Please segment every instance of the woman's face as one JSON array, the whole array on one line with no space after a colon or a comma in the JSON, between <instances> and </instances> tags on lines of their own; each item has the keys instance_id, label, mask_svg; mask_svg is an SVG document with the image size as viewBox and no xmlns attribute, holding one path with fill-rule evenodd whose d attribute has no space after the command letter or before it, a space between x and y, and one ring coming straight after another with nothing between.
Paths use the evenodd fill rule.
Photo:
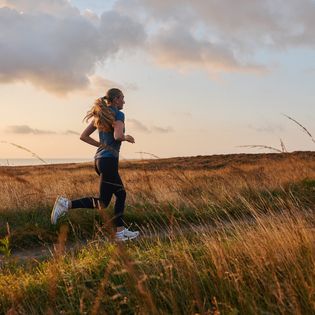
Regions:
<instances>
[{"instance_id":1,"label":"woman's face","mask_svg":"<svg viewBox=\"0 0 315 315\"><path fill-rule=\"evenodd\" d=\"M119 110L122 109L123 109L123 105L125 104L124 97L125 96L121 93L119 96L114 99L114 106L118 108Z\"/></svg>"}]
</instances>

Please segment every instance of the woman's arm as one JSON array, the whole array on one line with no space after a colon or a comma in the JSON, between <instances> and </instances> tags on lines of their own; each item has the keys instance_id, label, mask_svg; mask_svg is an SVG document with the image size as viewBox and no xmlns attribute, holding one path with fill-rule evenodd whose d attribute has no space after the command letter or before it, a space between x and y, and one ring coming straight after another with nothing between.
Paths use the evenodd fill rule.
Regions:
<instances>
[{"instance_id":1,"label":"woman's arm","mask_svg":"<svg viewBox=\"0 0 315 315\"><path fill-rule=\"evenodd\" d=\"M124 135L124 124L122 121L118 120L116 121L115 121L113 125L114 129L114 139L118 141L127 141L131 143L135 143L135 142L134 138L130 135Z\"/></svg>"},{"instance_id":2,"label":"woman's arm","mask_svg":"<svg viewBox=\"0 0 315 315\"><path fill-rule=\"evenodd\" d=\"M91 145L98 147L102 144L89 136L97 129L94 125L94 119L86 128L82 133L80 137L80 141L81 140Z\"/></svg>"}]
</instances>

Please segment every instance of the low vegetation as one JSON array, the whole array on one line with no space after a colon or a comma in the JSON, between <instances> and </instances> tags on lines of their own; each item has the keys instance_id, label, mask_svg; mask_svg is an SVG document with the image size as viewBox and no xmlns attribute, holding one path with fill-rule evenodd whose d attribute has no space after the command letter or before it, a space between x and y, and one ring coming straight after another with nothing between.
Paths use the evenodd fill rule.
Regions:
<instances>
[{"instance_id":1,"label":"low vegetation","mask_svg":"<svg viewBox=\"0 0 315 315\"><path fill-rule=\"evenodd\" d=\"M315 219L314 215L315 197L315 152L296 152L276 154L247 154L121 162L121 173L128 195L127 200L126 221L142 231L142 237L133 242L115 244L111 237L111 209L85 209L73 210L54 227L49 222L50 209L57 194L64 194L70 198L97 195L98 179L91 164L78 164L0 168L0 236L2 243L0 287L0 312L12 314L315 314ZM34 249L39 247L54 248L51 252L36 259L19 257L19 252L24 248ZM85 245L70 251L65 250L69 244L76 244L83 241Z\"/></svg>"}]
</instances>

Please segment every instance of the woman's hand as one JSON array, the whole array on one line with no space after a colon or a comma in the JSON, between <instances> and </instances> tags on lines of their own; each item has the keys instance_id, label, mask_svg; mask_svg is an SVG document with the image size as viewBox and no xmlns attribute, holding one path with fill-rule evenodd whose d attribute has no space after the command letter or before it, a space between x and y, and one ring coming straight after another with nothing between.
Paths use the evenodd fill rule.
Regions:
<instances>
[{"instance_id":1,"label":"woman's hand","mask_svg":"<svg viewBox=\"0 0 315 315\"><path fill-rule=\"evenodd\" d=\"M114 129L114 139L118 141L126 141L131 143L135 143L135 139L130 135L124 135L124 124L123 122L119 120L120 121L115 121L113 125Z\"/></svg>"},{"instance_id":2,"label":"woman's hand","mask_svg":"<svg viewBox=\"0 0 315 315\"><path fill-rule=\"evenodd\" d=\"M124 138L124 140L131 143L135 143L135 139L130 135L125 135Z\"/></svg>"}]
</instances>

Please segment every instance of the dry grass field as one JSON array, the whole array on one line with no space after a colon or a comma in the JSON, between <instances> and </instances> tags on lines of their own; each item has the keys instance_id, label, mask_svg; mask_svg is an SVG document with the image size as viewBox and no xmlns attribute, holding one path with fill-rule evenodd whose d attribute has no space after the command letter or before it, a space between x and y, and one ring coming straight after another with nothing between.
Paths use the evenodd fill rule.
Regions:
<instances>
[{"instance_id":1,"label":"dry grass field","mask_svg":"<svg viewBox=\"0 0 315 315\"><path fill-rule=\"evenodd\" d=\"M56 226L51 226L49 219L50 211L56 196L61 194L73 199L85 196L98 196L98 178L91 163L11 167L0 167L0 236L2 244L0 287L0 313L7 314L249 314L315 314L315 151L276 154L245 154L206 156L121 162L121 173L127 192L126 223L142 230L142 237L135 241L119 244L112 241L110 224L113 206L106 209L80 209L71 211ZM56 243L54 252L37 258L19 259L19 250L49 246ZM74 251L65 251L66 244L75 244L83 241L86 245Z\"/></svg>"}]
</instances>

